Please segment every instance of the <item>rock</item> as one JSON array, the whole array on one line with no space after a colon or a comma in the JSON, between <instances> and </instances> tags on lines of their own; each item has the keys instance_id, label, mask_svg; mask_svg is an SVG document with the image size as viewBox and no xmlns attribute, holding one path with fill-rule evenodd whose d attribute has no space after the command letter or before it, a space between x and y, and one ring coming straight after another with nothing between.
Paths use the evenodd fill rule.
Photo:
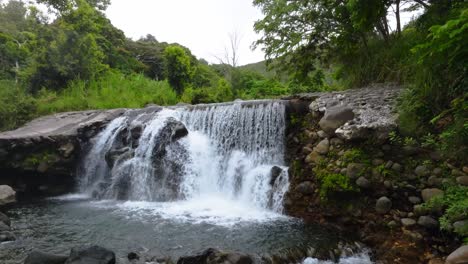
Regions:
<instances>
[{"instance_id":1,"label":"rock","mask_svg":"<svg viewBox=\"0 0 468 264\"><path fill-rule=\"evenodd\" d=\"M366 167L364 164L358 163L349 163L347 167L347 174L346 174L349 178L354 179L358 178L364 171Z\"/></svg>"},{"instance_id":2,"label":"rock","mask_svg":"<svg viewBox=\"0 0 468 264\"><path fill-rule=\"evenodd\" d=\"M421 202L421 198L415 196L412 196L408 197L409 202L413 204L420 204Z\"/></svg>"},{"instance_id":3,"label":"rock","mask_svg":"<svg viewBox=\"0 0 468 264\"><path fill-rule=\"evenodd\" d=\"M308 181L300 183L297 187L296 185L295 191L300 193L304 195L309 195L314 193L314 186L312 182Z\"/></svg>"},{"instance_id":4,"label":"rock","mask_svg":"<svg viewBox=\"0 0 468 264\"><path fill-rule=\"evenodd\" d=\"M281 174L283 171L283 169L277 166L273 166L270 172L270 180L269 184L272 186L273 186L277 179Z\"/></svg>"},{"instance_id":5,"label":"rock","mask_svg":"<svg viewBox=\"0 0 468 264\"><path fill-rule=\"evenodd\" d=\"M12 232L8 231L2 231L4 232L0 232L0 243L2 242L15 241L16 239L15 235Z\"/></svg>"},{"instance_id":6,"label":"rock","mask_svg":"<svg viewBox=\"0 0 468 264\"><path fill-rule=\"evenodd\" d=\"M394 163L391 168L393 171L397 172L401 172L402 170L402 166L398 163Z\"/></svg>"},{"instance_id":7,"label":"rock","mask_svg":"<svg viewBox=\"0 0 468 264\"><path fill-rule=\"evenodd\" d=\"M337 106L326 110L325 114L321 120L319 122L320 128L326 132L326 133L331 135L335 134L336 129L337 129L343 125L348 121L349 121L353 119L355 115L352 109L345 106Z\"/></svg>"},{"instance_id":8,"label":"rock","mask_svg":"<svg viewBox=\"0 0 468 264\"><path fill-rule=\"evenodd\" d=\"M8 226L11 226L11 222L8 216L0 212L0 222L2 222Z\"/></svg>"},{"instance_id":9,"label":"rock","mask_svg":"<svg viewBox=\"0 0 468 264\"><path fill-rule=\"evenodd\" d=\"M459 176L461 177L457 177L456 180L457 183L464 186L468 186L468 176Z\"/></svg>"},{"instance_id":10,"label":"rock","mask_svg":"<svg viewBox=\"0 0 468 264\"><path fill-rule=\"evenodd\" d=\"M384 164L385 161L381 159L373 159L372 161L372 165L374 166L378 166Z\"/></svg>"},{"instance_id":11,"label":"rock","mask_svg":"<svg viewBox=\"0 0 468 264\"><path fill-rule=\"evenodd\" d=\"M345 143L344 142L342 139L338 138L334 137L336 138L332 138L330 141L330 144L333 146L341 146Z\"/></svg>"},{"instance_id":12,"label":"rock","mask_svg":"<svg viewBox=\"0 0 468 264\"><path fill-rule=\"evenodd\" d=\"M449 255L446 260L445 264L464 264L468 263L468 245L465 245L460 247Z\"/></svg>"},{"instance_id":13,"label":"rock","mask_svg":"<svg viewBox=\"0 0 468 264\"><path fill-rule=\"evenodd\" d=\"M329 152L330 144L328 139L322 139L324 140L320 141L314 149L314 151L320 154L322 154L324 155L328 153Z\"/></svg>"},{"instance_id":14,"label":"rock","mask_svg":"<svg viewBox=\"0 0 468 264\"><path fill-rule=\"evenodd\" d=\"M384 184L385 188L390 189L394 188L393 187L393 185L391 181L387 180L383 182L385 183Z\"/></svg>"},{"instance_id":15,"label":"rock","mask_svg":"<svg viewBox=\"0 0 468 264\"><path fill-rule=\"evenodd\" d=\"M116 260L115 253L107 249L97 246L93 246L89 247L80 247L72 248L70 255L70 257L66 260L65 264L115 264Z\"/></svg>"},{"instance_id":16,"label":"rock","mask_svg":"<svg viewBox=\"0 0 468 264\"><path fill-rule=\"evenodd\" d=\"M11 230L10 226L9 226L6 224L2 222L0 222L0 232L9 231Z\"/></svg>"},{"instance_id":17,"label":"rock","mask_svg":"<svg viewBox=\"0 0 468 264\"><path fill-rule=\"evenodd\" d=\"M69 158L75 149L75 147L72 143L68 142L60 147L59 150L65 158Z\"/></svg>"},{"instance_id":18,"label":"rock","mask_svg":"<svg viewBox=\"0 0 468 264\"><path fill-rule=\"evenodd\" d=\"M422 177L428 176L430 173L429 169L424 165L419 165L421 166L417 166L414 172L417 176Z\"/></svg>"},{"instance_id":19,"label":"rock","mask_svg":"<svg viewBox=\"0 0 468 264\"><path fill-rule=\"evenodd\" d=\"M426 202L427 202L433 198L439 196L443 196L444 194L445 193L441 190L436 188L433 188L429 189L425 189L421 191L421 195L425 203Z\"/></svg>"},{"instance_id":20,"label":"rock","mask_svg":"<svg viewBox=\"0 0 468 264\"><path fill-rule=\"evenodd\" d=\"M442 259L438 258L434 258L434 259L429 260L428 264L444 264L444 261Z\"/></svg>"},{"instance_id":21,"label":"rock","mask_svg":"<svg viewBox=\"0 0 468 264\"><path fill-rule=\"evenodd\" d=\"M468 166L463 166L462 171L467 174L468 174Z\"/></svg>"},{"instance_id":22,"label":"rock","mask_svg":"<svg viewBox=\"0 0 468 264\"><path fill-rule=\"evenodd\" d=\"M216 249L210 248L198 255L181 257L177 262L177 264L252 264L253 260L250 256L232 252L223 252Z\"/></svg>"},{"instance_id":23,"label":"rock","mask_svg":"<svg viewBox=\"0 0 468 264\"><path fill-rule=\"evenodd\" d=\"M420 216L417 223L418 223L418 225L431 229L434 229L438 227L439 225L438 221L433 218L429 216Z\"/></svg>"},{"instance_id":24,"label":"rock","mask_svg":"<svg viewBox=\"0 0 468 264\"><path fill-rule=\"evenodd\" d=\"M386 225L391 228L395 228L399 226L399 223L394 220L391 221Z\"/></svg>"},{"instance_id":25,"label":"rock","mask_svg":"<svg viewBox=\"0 0 468 264\"><path fill-rule=\"evenodd\" d=\"M433 174L437 176L441 176L443 172L443 171L442 169L437 167L438 168L434 168L432 172Z\"/></svg>"},{"instance_id":26,"label":"rock","mask_svg":"<svg viewBox=\"0 0 468 264\"><path fill-rule=\"evenodd\" d=\"M127 259L131 261L134 260L139 260L140 258L138 254L134 252L130 252L127 256Z\"/></svg>"},{"instance_id":27,"label":"rock","mask_svg":"<svg viewBox=\"0 0 468 264\"><path fill-rule=\"evenodd\" d=\"M385 214L385 213L389 212L392 206L392 203L390 199L384 196L384 197L379 198L376 202L376 206L375 207L377 212L381 214Z\"/></svg>"},{"instance_id":28,"label":"rock","mask_svg":"<svg viewBox=\"0 0 468 264\"><path fill-rule=\"evenodd\" d=\"M67 260L67 256L56 255L45 253L38 251L34 251L28 255L24 262L24 264L63 264Z\"/></svg>"},{"instance_id":29,"label":"rock","mask_svg":"<svg viewBox=\"0 0 468 264\"><path fill-rule=\"evenodd\" d=\"M436 187L441 185L442 183L442 179L437 177L437 176L432 175L434 176L430 176L427 181L427 184L431 186L436 186Z\"/></svg>"},{"instance_id":30,"label":"rock","mask_svg":"<svg viewBox=\"0 0 468 264\"><path fill-rule=\"evenodd\" d=\"M325 131L321 130L317 132L318 137L323 139L324 138L328 138L329 136Z\"/></svg>"},{"instance_id":31,"label":"rock","mask_svg":"<svg viewBox=\"0 0 468 264\"><path fill-rule=\"evenodd\" d=\"M0 185L0 206L2 206L16 202L16 193L10 186L6 185Z\"/></svg>"},{"instance_id":32,"label":"rock","mask_svg":"<svg viewBox=\"0 0 468 264\"><path fill-rule=\"evenodd\" d=\"M414 205L413 210L414 215L417 216L425 215L425 214L429 213L429 210L424 207L423 205L419 204L418 205Z\"/></svg>"},{"instance_id":33,"label":"rock","mask_svg":"<svg viewBox=\"0 0 468 264\"><path fill-rule=\"evenodd\" d=\"M47 162L45 161L41 161L43 162L40 162L37 168L37 171L40 173L46 173L49 168L49 166Z\"/></svg>"},{"instance_id":34,"label":"rock","mask_svg":"<svg viewBox=\"0 0 468 264\"><path fill-rule=\"evenodd\" d=\"M409 218L402 218L401 221L402 225L406 227L414 226L416 224L416 220Z\"/></svg>"},{"instance_id":35,"label":"rock","mask_svg":"<svg viewBox=\"0 0 468 264\"><path fill-rule=\"evenodd\" d=\"M465 175L461 170L457 169L452 169L452 173L451 171L452 176L465 176Z\"/></svg>"},{"instance_id":36,"label":"rock","mask_svg":"<svg viewBox=\"0 0 468 264\"><path fill-rule=\"evenodd\" d=\"M318 163L325 158L318 153L314 151L312 152L306 157L305 162L310 164L313 163Z\"/></svg>"},{"instance_id":37,"label":"rock","mask_svg":"<svg viewBox=\"0 0 468 264\"><path fill-rule=\"evenodd\" d=\"M385 165L386 170L387 169L391 169L394 163L393 161L387 161Z\"/></svg>"},{"instance_id":38,"label":"rock","mask_svg":"<svg viewBox=\"0 0 468 264\"><path fill-rule=\"evenodd\" d=\"M360 176L362 177L359 177L356 181L356 185L360 187L365 189L370 188L371 184L369 180L368 180L364 177Z\"/></svg>"}]
</instances>

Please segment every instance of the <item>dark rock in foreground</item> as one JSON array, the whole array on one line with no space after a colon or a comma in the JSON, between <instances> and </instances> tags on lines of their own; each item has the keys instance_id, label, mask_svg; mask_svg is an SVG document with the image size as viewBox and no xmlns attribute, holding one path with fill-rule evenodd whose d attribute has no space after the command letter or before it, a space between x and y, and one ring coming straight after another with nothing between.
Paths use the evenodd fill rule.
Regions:
<instances>
[{"instance_id":1,"label":"dark rock in foreground","mask_svg":"<svg viewBox=\"0 0 468 264\"><path fill-rule=\"evenodd\" d=\"M71 251L70 257L66 260L65 264L116 264L116 258L115 253L107 249L97 246L92 246L90 247L83 247L73 248Z\"/></svg>"},{"instance_id":2,"label":"dark rock in foreground","mask_svg":"<svg viewBox=\"0 0 468 264\"><path fill-rule=\"evenodd\" d=\"M33 252L29 254L27 258L25 260L24 264L63 264L67 260L67 256L56 255L52 254L45 253L38 251L33 251Z\"/></svg>"}]
</instances>

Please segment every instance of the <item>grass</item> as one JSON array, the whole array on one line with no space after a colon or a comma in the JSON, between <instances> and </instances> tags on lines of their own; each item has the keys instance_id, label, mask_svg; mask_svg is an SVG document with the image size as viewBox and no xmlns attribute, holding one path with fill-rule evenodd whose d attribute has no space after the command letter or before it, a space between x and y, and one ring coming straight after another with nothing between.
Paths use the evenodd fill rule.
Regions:
<instances>
[{"instance_id":1,"label":"grass","mask_svg":"<svg viewBox=\"0 0 468 264\"><path fill-rule=\"evenodd\" d=\"M166 81L155 81L147 78L142 75L134 74L128 76L114 72L106 75L96 80L86 81L78 80L72 81L62 92L56 92L44 89L39 92L37 99L38 110L37 113L41 115L59 112L93 109L132 108L139 108L151 103L162 105L170 105L178 103L178 99L176 94Z\"/></svg>"}]
</instances>

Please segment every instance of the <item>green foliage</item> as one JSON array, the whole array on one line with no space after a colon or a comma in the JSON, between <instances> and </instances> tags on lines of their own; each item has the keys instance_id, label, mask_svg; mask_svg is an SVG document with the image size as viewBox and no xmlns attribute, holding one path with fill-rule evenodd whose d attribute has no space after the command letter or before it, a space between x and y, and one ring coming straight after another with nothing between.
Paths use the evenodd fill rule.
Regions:
<instances>
[{"instance_id":1,"label":"green foliage","mask_svg":"<svg viewBox=\"0 0 468 264\"><path fill-rule=\"evenodd\" d=\"M452 224L457 221L464 220L468 219L468 187L464 186L456 185L449 185L444 188L445 193L443 197L439 196L432 199L424 204L424 207L430 210L444 208L444 213L439 219L441 226L441 230L448 230L453 231L462 237L468 238L468 226L453 230Z\"/></svg>"},{"instance_id":2,"label":"green foliage","mask_svg":"<svg viewBox=\"0 0 468 264\"><path fill-rule=\"evenodd\" d=\"M363 150L355 148L348 150L344 153L342 157L342 161L346 164L355 162L364 163L370 163L369 159L365 152Z\"/></svg>"},{"instance_id":3,"label":"green foliage","mask_svg":"<svg viewBox=\"0 0 468 264\"><path fill-rule=\"evenodd\" d=\"M333 197L336 193L343 193L356 191L356 189L352 186L349 178L345 175L333 173L329 173L328 171L324 170L316 170L316 176L320 184L319 190L319 194L322 200L326 201Z\"/></svg>"},{"instance_id":4,"label":"green foliage","mask_svg":"<svg viewBox=\"0 0 468 264\"><path fill-rule=\"evenodd\" d=\"M35 114L37 105L33 97L27 94L22 88L17 86L14 81L0 80L0 131L12 129L17 127L23 124L33 118Z\"/></svg>"},{"instance_id":5,"label":"green foliage","mask_svg":"<svg viewBox=\"0 0 468 264\"><path fill-rule=\"evenodd\" d=\"M44 114L68 111L94 109L129 108L136 108L143 107L150 103L161 105L172 105L177 103L177 96L166 81L153 81L141 75L134 74L127 76L117 73L111 72L98 79L89 81L77 80L72 81L63 91L57 92L43 89L39 93L37 101L39 114Z\"/></svg>"},{"instance_id":6,"label":"green foliage","mask_svg":"<svg viewBox=\"0 0 468 264\"><path fill-rule=\"evenodd\" d=\"M182 47L175 45L169 45L164 51L164 56L167 69L167 75L168 81L178 95L182 94L186 86L190 83L193 76L194 71L190 56L186 52Z\"/></svg>"}]
</instances>

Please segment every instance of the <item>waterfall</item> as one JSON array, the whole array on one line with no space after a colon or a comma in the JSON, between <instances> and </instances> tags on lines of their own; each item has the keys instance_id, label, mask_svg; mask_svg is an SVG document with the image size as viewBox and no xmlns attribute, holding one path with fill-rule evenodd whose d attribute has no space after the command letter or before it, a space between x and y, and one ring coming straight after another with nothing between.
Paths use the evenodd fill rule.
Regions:
<instances>
[{"instance_id":1,"label":"waterfall","mask_svg":"<svg viewBox=\"0 0 468 264\"><path fill-rule=\"evenodd\" d=\"M289 186L287 170L284 159L285 122L285 104L281 101L250 101L225 104L218 104L169 108L154 108L139 110L130 110L121 117L114 120L100 133L93 139L92 146L83 162L79 191L92 195L95 199L136 201L168 202L195 199L199 197L219 197L258 208L281 212L283 208L283 197Z\"/></svg>"}]
</instances>

